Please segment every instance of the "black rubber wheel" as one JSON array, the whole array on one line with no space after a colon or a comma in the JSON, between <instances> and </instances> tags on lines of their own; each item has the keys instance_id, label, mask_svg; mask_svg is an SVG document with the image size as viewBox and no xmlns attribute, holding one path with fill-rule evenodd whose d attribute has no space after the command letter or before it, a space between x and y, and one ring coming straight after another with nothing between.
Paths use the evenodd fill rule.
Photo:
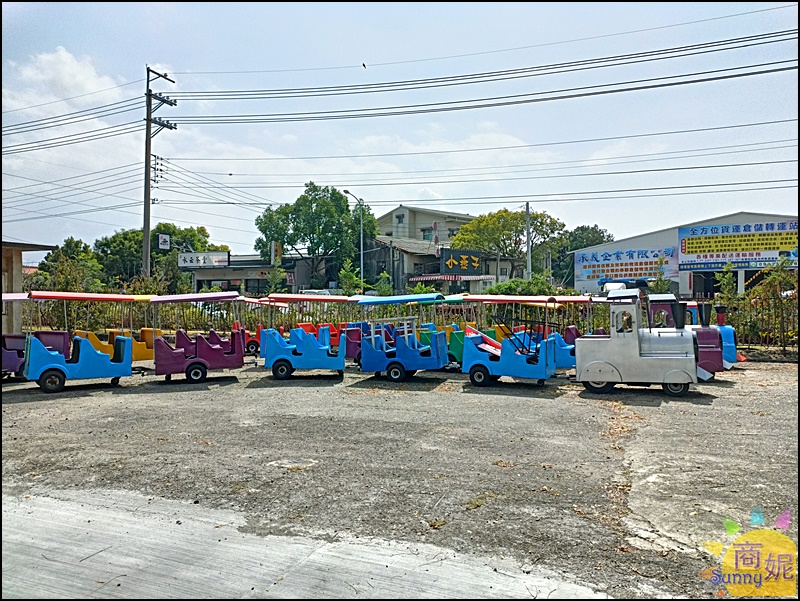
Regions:
<instances>
[{"instance_id":1,"label":"black rubber wheel","mask_svg":"<svg viewBox=\"0 0 800 601\"><path fill-rule=\"evenodd\" d=\"M166 376L165 374L165 381L170 382L172 378L172 376L171 374L167 374Z\"/></svg>"},{"instance_id":2,"label":"black rubber wheel","mask_svg":"<svg viewBox=\"0 0 800 601\"><path fill-rule=\"evenodd\" d=\"M246 347L247 353L254 355L257 355L259 351L259 347L260 347L259 343L255 341L251 341L247 343Z\"/></svg>"},{"instance_id":3,"label":"black rubber wheel","mask_svg":"<svg viewBox=\"0 0 800 601\"><path fill-rule=\"evenodd\" d=\"M544 387L545 385L545 380L543 379L538 379L536 384L540 387Z\"/></svg>"},{"instance_id":4,"label":"black rubber wheel","mask_svg":"<svg viewBox=\"0 0 800 601\"><path fill-rule=\"evenodd\" d=\"M480 364L476 364L469 370L469 377L472 384L479 387L485 387L490 385L492 381L488 368L485 366Z\"/></svg>"},{"instance_id":5,"label":"black rubber wheel","mask_svg":"<svg viewBox=\"0 0 800 601\"><path fill-rule=\"evenodd\" d=\"M50 393L54 393L62 391L65 385L66 377L62 371L55 369L51 369L46 371L42 374L37 382L41 389L45 392Z\"/></svg>"},{"instance_id":6,"label":"black rubber wheel","mask_svg":"<svg viewBox=\"0 0 800 601\"><path fill-rule=\"evenodd\" d=\"M690 385L687 383L666 383L661 385L663 390L668 396L675 397L683 397L688 394Z\"/></svg>"},{"instance_id":7,"label":"black rubber wheel","mask_svg":"<svg viewBox=\"0 0 800 601\"><path fill-rule=\"evenodd\" d=\"M345 370L337 370L337 372L340 377L344 377L345 372L343 371Z\"/></svg>"},{"instance_id":8,"label":"black rubber wheel","mask_svg":"<svg viewBox=\"0 0 800 601\"><path fill-rule=\"evenodd\" d=\"M360 367L361 367L361 352L359 351L354 360L355 363Z\"/></svg>"},{"instance_id":9,"label":"black rubber wheel","mask_svg":"<svg viewBox=\"0 0 800 601\"><path fill-rule=\"evenodd\" d=\"M120 381L120 377L115 377L111 379L111 386L113 386L115 387L119 385Z\"/></svg>"},{"instance_id":10,"label":"black rubber wheel","mask_svg":"<svg viewBox=\"0 0 800 601\"><path fill-rule=\"evenodd\" d=\"M587 391L598 394L604 394L610 392L615 386L615 382L583 382L583 386Z\"/></svg>"},{"instance_id":11,"label":"black rubber wheel","mask_svg":"<svg viewBox=\"0 0 800 601\"><path fill-rule=\"evenodd\" d=\"M454 354L450 353L448 353L448 357L449 363L458 363L458 362Z\"/></svg>"},{"instance_id":12,"label":"black rubber wheel","mask_svg":"<svg viewBox=\"0 0 800 601\"><path fill-rule=\"evenodd\" d=\"M206 380L207 373L207 369L203 364L199 363L193 363L187 367L185 373L187 381L191 383L201 383Z\"/></svg>"},{"instance_id":13,"label":"black rubber wheel","mask_svg":"<svg viewBox=\"0 0 800 601\"><path fill-rule=\"evenodd\" d=\"M393 382L400 382L406 379L406 371L404 367L399 363L394 362L388 365L386 370L386 374L388 379Z\"/></svg>"},{"instance_id":14,"label":"black rubber wheel","mask_svg":"<svg viewBox=\"0 0 800 601\"><path fill-rule=\"evenodd\" d=\"M293 370L290 362L286 360L278 360L273 364L272 368L272 372L275 379L280 380L284 380L288 379L291 375Z\"/></svg>"},{"instance_id":15,"label":"black rubber wheel","mask_svg":"<svg viewBox=\"0 0 800 601\"><path fill-rule=\"evenodd\" d=\"M14 377L21 379L25 378L24 377L24 368L20 368L14 375Z\"/></svg>"}]
</instances>

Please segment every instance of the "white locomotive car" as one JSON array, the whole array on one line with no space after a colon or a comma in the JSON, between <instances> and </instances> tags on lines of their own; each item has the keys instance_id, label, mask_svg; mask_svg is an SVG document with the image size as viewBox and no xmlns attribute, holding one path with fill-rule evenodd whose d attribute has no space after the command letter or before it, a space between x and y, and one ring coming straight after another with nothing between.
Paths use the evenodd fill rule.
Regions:
<instances>
[{"instance_id":1,"label":"white locomotive car","mask_svg":"<svg viewBox=\"0 0 800 601\"><path fill-rule=\"evenodd\" d=\"M610 333L584 335L575 340L576 371L573 381L581 383L589 391L595 393L608 393L618 384L637 386L661 385L666 394L677 397L687 395L691 384L697 384L697 353L694 334L686 328L643 328L642 302L638 290L618 290L609 292L608 297L599 302L609 303Z\"/></svg>"}]
</instances>

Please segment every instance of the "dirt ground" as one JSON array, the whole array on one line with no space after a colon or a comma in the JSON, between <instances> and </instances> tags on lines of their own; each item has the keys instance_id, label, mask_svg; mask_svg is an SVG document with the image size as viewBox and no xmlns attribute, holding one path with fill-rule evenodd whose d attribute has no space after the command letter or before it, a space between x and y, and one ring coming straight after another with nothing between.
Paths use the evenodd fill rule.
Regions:
<instances>
[{"instance_id":1,"label":"dirt ground","mask_svg":"<svg viewBox=\"0 0 800 601\"><path fill-rule=\"evenodd\" d=\"M740 349L740 353L746 357L748 361L759 362L781 362L798 363L798 349L795 347L788 347L785 351L778 347L748 347Z\"/></svg>"},{"instance_id":2,"label":"dirt ground","mask_svg":"<svg viewBox=\"0 0 800 601\"><path fill-rule=\"evenodd\" d=\"M289 381L275 381L269 371L253 363L244 369L210 374L203 384L188 384L179 376L169 383L152 375L125 378L117 388L101 381L71 381L60 394L44 394L35 383L3 381L2 458L4 509L29 496L72 499L121 490L152 499L184 501L206 510L232 510L243 518L239 531L263 537L336 538L424 543L461 553L512 561L523 573L542 568L614 598L713 598L721 593L704 575L720 561L705 549L706 541L732 542L723 524L727 518L748 528L752 507L760 508L768 523L788 508L794 516L787 535L796 542L798 364L747 361L676 400L659 389L619 386L607 395L591 394L561 375L542 386L505 377L490 388L473 388L467 376L456 372L421 372L402 385L348 367L344 377L324 372L296 373ZM14 596L14 573L3 571L3 596Z\"/></svg>"}]
</instances>

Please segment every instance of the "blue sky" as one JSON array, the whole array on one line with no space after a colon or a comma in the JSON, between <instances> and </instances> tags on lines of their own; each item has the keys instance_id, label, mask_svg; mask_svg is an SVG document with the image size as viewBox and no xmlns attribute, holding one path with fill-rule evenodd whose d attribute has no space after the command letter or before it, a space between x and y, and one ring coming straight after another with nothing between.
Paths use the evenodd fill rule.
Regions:
<instances>
[{"instance_id":1,"label":"blue sky","mask_svg":"<svg viewBox=\"0 0 800 601\"><path fill-rule=\"evenodd\" d=\"M541 210L561 220L567 228L598 224L618 239L740 211L797 214L797 3L31 3L3 2L3 239L57 245L70 235L89 243L123 229L142 227L145 80L147 66L173 80L155 79L150 88L178 102L160 107L155 115L178 126L160 131L152 140L152 153L159 157L151 221L208 227L213 242L228 244L235 254L252 253L257 232L253 219L267 206L294 202L308 182L354 192L379 216L401 204L480 215L503 208ZM212 98L222 92L248 93L246 100Z\"/></svg>"}]
</instances>

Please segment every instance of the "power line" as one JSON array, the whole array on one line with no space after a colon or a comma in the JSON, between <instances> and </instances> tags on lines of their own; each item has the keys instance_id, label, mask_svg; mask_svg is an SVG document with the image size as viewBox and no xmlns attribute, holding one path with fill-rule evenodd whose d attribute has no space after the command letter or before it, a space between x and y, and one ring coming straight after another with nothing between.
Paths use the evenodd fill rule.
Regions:
<instances>
[{"instance_id":1,"label":"power line","mask_svg":"<svg viewBox=\"0 0 800 601\"><path fill-rule=\"evenodd\" d=\"M622 171L534 176L490 178L449 180L414 180L395 182L356 182L352 185L369 185L375 187L438 184L464 184L503 181L520 181L588 177L643 174L649 173L672 172L737 167L742 167L791 163L798 163L797 159L714 165L705 165ZM246 189L274 189L304 187L305 183L290 183L286 184L278 183L276 184L243 184L236 187ZM172 190L171 186L161 186L162 189ZM220 185L209 186L213 189ZM208 189L205 185L202 189Z\"/></svg>"},{"instance_id":2,"label":"power line","mask_svg":"<svg viewBox=\"0 0 800 601\"><path fill-rule=\"evenodd\" d=\"M119 195L122 192L128 192L138 190L140 185L110 192L121 186L139 181L138 172L138 167L125 166L82 176L76 176L53 182L47 182L13 174L8 176L35 182L24 186L3 190L15 198L4 198L2 202L4 210L20 210L24 211L33 206L46 202L65 203L69 198L88 193L98 196L120 198L126 200L132 200ZM84 204L90 201L88 199L81 201L68 201L74 204ZM83 179L72 184L62 184L79 178ZM106 174L90 179L85 178L101 173ZM126 179L122 177L130 173Z\"/></svg>"},{"instance_id":3,"label":"power line","mask_svg":"<svg viewBox=\"0 0 800 601\"><path fill-rule=\"evenodd\" d=\"M130 82L116 86L79 95L30 106L10 110L6 111L2 111L2 114L7 114L41 107L59 103L109 91L140 83L145 79L140 79L135 81Z\"/></svg>"},{"instance_id":4,"label":"power line","mask_svg":"<svg viewBox=\"0 0 800 601\"><path fill-rule=\"evenodd\" d=\"M457 58L462 58L484 54L530 49L562 44L601 39L634 33L641 33L700 23L746 15L764 11L781 9L786 8L796 8L796 4L777 7L750 12L740 13L681 23L616 33L585 37L556 42L543 43L504 50L493 51L484 53L474 53L435 58L436 59L424 59L371 64L371 66L382 66L439 60Z\"/></svg>"},{"instance_id":5,"label":"power line","mask_svg":"<svg viewBox=\"0 0 800 601\"><path fill-rule=\"evenodd\" d=\"M753 64L723 69L646 79L553 90L531 94L489 97L468 100L338 111L321 111L305 113L277 113L258 115L245 115L172 117L172 123L203 124L285 122L345 119L432 113L516 105L534 102L545 102L605 94L625 92L751 76L796 69L796 66L721 76L688 81L667 81L676 79L785 64L797 59L769 63ZM137 131L142 127L134 122L100 129L16 145L5 145L2 155L7 155L85 142ZM132 100L51 118L6 127L6 136L88 120L92 116L106 116L137 109L126 105ZM533 70L541 70L563 65L595 65L599 61L620 60L626 57L651 56L655 53L675 52L746 40L761 40L768 36L784 36L788 33L796 35L797 29L674 48L531 68L493 72L488 75L512 75ZM415 81L416 85L437 83L457 79L486 77L486 73ZM340 87L330 89L349 89L349 93L362 92L365 86ZM406 82L390 82L376 85L398 87ZM651 85L614 89L600 89L647 83ZM263 94L263 91L240 92L247 95ZM175 93L190 98L193 93ZM117 105L125 106L115 111L110 110ZM231 94L229 91L214 94Z\"/></svg>"},{"instance_id":6,"label":"power line","mask_svg":"<svg viewBox=\"0 0 800 601\"><path fill-rule=\"evenodd\" d=\"M170 161L212 161L216 162L239 161L268 161L352 159L451 154L505 150L509 150L599 142L649 137L686 134L763 126L797 122L797 118L739 124L679 130L671 130L613 136L544 142L539 143L452 150L424 151L393 153L383 153L352 155L324 155L296 157L273 157L229 158L197 157L172 157Z\"/></svg>"},{"instance_id":7,"label":"power line","mask_svg":"<svg viewBox=\"0 0 800 601\"><path fill-rule=\"evenodd\" d=\"M4 146L2 153L3 156L81 143L118 136L141 131L145 128L145 125L135 122L116 126L112 126L78 134L74 134L53 138L46 140L8 146Z\"/></svg>"},{"instance_id":8,"label":"power line","mask_svg":"<svg viewBox=\"0 0 800 601\"><path fill-rule=\"evenodd\" d=\"M31 132L58 126L70 125L93 118L121 113L143 108L144 101L139 99L130 99L115 103L78 111L71 113L3 126L3 136Z\"/></svg>"},{"instance_id":9,"label":"power line","mask_svg":"<svg viewBox=\"0 0 800 601\"><path fill-rule=\"evenodd\" d=\"M386 66L462 58L530 49L614 37L660 30L760 13L789 8L796 8L797 4L792 4L762 9L679 23L601 35L578 38L496 50L428 58L378 63L370 63L370 67ZM208 71L178 72L177 75L199 75L218 74L225 75L234 74L285 73L349 69L362 69L362 64L333 67L325 67L293 69L231 71Z\"/></svg>"},{"instance_id":10,"label":"power line","mask_svg":"<svg viewBox=\"0 0 800 601\"><path fill-rule=\"evenodd\" d=\"M796 142L798 138L791 138L764 142L709 147L652 153L642 153L631 155L620 155L597 158L504 165L494 165L483 167L458 167L442 169L391 171L350 172L346 176L366 176L389 175L420 173L449 173L467 171L472 172L490 170L508 169L511 171L495 171L499 173L514 173L519 168L537 167L534 169L524 169L524 171L544 171L576 168L569 165L593 167L586 163L598 162L604 164L625 164L663 160L678 160L689 158L755 152L796 147L798 144L791 144L759 148L745 148L755 146L788 142ZM199 172L195 173L212 176L258 177L292 177L297 173L279 173L271 172L267 174L262 173L228 172ZM341 171L333 173L306 173L305 177L314 178L336 176L342 176ZM696 154L682 154L710 150L730 149L731 148L744 148L740 150L731 150L723 152ZM616 159L638 159L627 161L616 161ZM565 165L561 167L548 167L552 165ZM639 158L641 157L661 157L659 158ZM662 156L664 155L679 155L677 156Z\"/></svg>"},{"instance_id":11,"label":"power line","mask_svg":"<svg viewBox=\"0 0 800 601\"><path fill-rule=\"evenodd\" d=\"M305 122L428 114L466 110L514 106L526 104L557 101L627 92L640 91L734 79L797 70L797 66L775 67L771 69L711 76L717 73L725 73L736 70L781 65L798 59L784 60L669 76L551 90L540 92L455 101L384 107L369 109L354 109L292 113L275 113L240 115L172 116L170 121L176 124L239 124ZM683 81L667 81L682 77L693 77L707 75L698 79ZM630 86L618 89L596 89L624 85ZM543 94L554 94L544 98Z\"/></svg>"},{"instance_id":12,"label":"power line","mask_svg":"<svg viewBox=\"0 0 800 601\"><path fill-rule=\"evenodd\" d=\"M36 186L39 184L52 184L66 182L72 180L110 172L137 166L138 167L139 163L129 163L129 164L113 167L98 171L83 174L46 182L13 174L3 174L22 179L26 179L37 182L36 184L30 184L26 186L22 186L15 188L4 188L3 191L15 191L30 187Z\"/></svg>"},{"instance_id":13,"label":"power line","mask_svg":"<svg viewBox=\"0 0 800 601\"><path fill-rule=\"evenodd\" d=\"M370 201L367 205L391 205L415 203L420 204L445 204L449 203L470 204L505 204L508 200L517 199L527 199L542 198L541 202L562 202L562 198L550 198L569 196L631 192L637 192L714 187L740 185L754 185L795 182L797 179L779 179L773 180L744 181L676 186L668 186L644 188L632 188L575 192L554 192L538 194L521 194L441 198L421 200L417 198L407 198L376 200ZM706 193L718 193L727 192L726 190L713 190ZM770 189L790 188L795 186L778 186ZM185 204L179 201L166 201L170 204ZM734 191L748 191L753 189L747 188Z\"/></svg>"},{"instance_id":14,"label":"power line","mask_svg":"<svg viewBox=\"0 0 800 601\"><path fill-rule=\"evenodd\" d=\"M572 192L555 192L539 194L525 194L432 199L423 202L418 199L386 200L371 201L368 205L401 204L415 203L428 204L443 204L457 202L461 204L504 204L510 199L526 199L530 202L543 203L548 202L555 203L594 200L601 198L590 196L601 194L620 194L632 192L636 193L681 190L679 194L690 194L689 190L702 189L707 193L746 192L753 191L755 188L745 188L734 190L708 190L709 188L771 184L793 184L759 189L779 189L796 187L797 179L776 179L770 180L728 182L672 186L627 188ZM74 215L107 210L117 210L129 206L135 206L139 202L105 207L96 207L82 211L51 215L40 212L46 218L65 217ZM4 223L9 223L36 220L44 217L33 216L11 220L4 220ZM610 197L613 198L644 198L663 195L646 195L638 194L634 196ZM207 226L238 231L248 231L214 225Z\"/></svg>"},{"instance_id":15,"label":"power line","mask_svg":"<svg viewBox=\"0 0 800 601\"><path fill-rule=\"evenodd\" d=\"M235 197L250 198L262 203L277 204L281 204L276 201L269 199L264 199L249 193L242 192L235 187L224 184L221 184L223 188L231 191L231 195ZM177 171L184 174L190 174L196 180L204 182L210 182L216 184L220 183L211 179L192 172L183 167L174 164L168 160L158 158L174 168ZM166 177L171 173L168 169L166 172L162 172Z\"/></svg>"},{"instance_id":16,"label":"power line","mask_svg":"<svg viewBox=\"0 0 800 601\"><path fill-rule=\"evenodd\" d=\"M171 93L171 97L187 100L231 100L282 99L419 90L447 86L494 82L520 78L559 74L664 60L792 40L797 38L797 29L719 40L678 47L672 47L655 50L594 58L513 69L413 80L321 87L265 90L250 90L180 91Z\"/></svg>"}]
</instances>

